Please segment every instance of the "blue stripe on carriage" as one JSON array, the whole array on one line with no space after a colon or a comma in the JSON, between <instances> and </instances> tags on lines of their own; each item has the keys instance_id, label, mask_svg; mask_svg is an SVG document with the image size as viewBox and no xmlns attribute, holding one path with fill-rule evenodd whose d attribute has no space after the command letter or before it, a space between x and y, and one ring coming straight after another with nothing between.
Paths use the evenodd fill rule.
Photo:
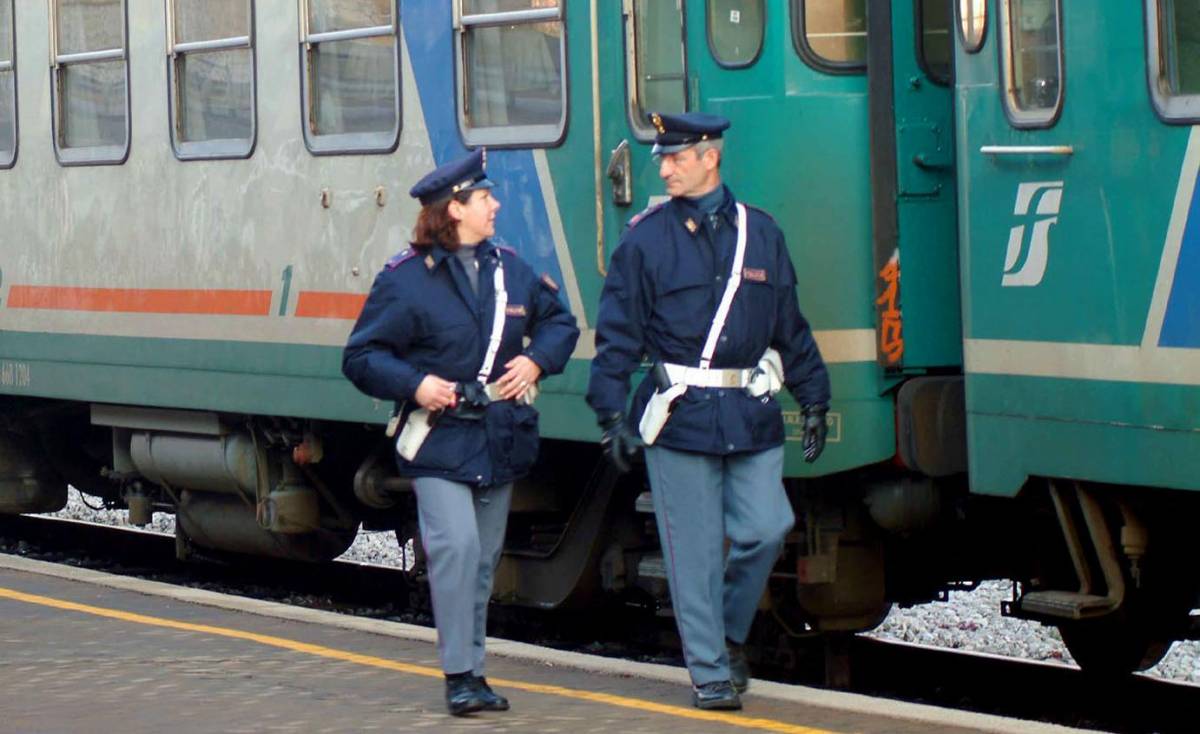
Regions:
<instances>
[{"instance_id":1,"label":"blue stripe on carriage","mask_svg":"<svg viewBox=\"0 0 1200 734\"><path fill-rule=\"evenodd\" d=\"M1169 298L1158 345L1165 347L1200 348L1200 184L1195 190L1183 236L1171 293Z\"/></svg>"},{"instance_id":2,"label":"blue stripe on carriage","mask_svg":"<svg viewBox=\"0 0 1200 734\"><path fill-rule=\"evenodd\" d=\"M433 155L437 165L464 155L468 152L460 137L457 118L452 4L448 2L422 2L404 4L402 25L430 138ZM532 152L528 150L495 150L488 153L488 174L496 184L494 193L503 205L497 215L496 242L514 248L537 273L550 273L559 283L563 282L561 269L556 256L552 231Z\"/></svg>"}]
</instances>

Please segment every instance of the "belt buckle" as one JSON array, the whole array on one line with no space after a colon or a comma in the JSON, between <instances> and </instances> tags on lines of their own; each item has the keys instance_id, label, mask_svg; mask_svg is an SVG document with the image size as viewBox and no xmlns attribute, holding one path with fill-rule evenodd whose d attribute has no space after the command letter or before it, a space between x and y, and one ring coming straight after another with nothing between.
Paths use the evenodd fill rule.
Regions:
<instances>
[{"instance_id":1,"label":"belt buckle","mask_svg":"<svg viewBox=\"0 0 1200 734\"><path fill-rule=\"evenodd\" d=\"M729 388L733 388L740 387L740 376L738 371L734 370L724 370L722 374L722 387Z\"/></svg>"}]
</instances>

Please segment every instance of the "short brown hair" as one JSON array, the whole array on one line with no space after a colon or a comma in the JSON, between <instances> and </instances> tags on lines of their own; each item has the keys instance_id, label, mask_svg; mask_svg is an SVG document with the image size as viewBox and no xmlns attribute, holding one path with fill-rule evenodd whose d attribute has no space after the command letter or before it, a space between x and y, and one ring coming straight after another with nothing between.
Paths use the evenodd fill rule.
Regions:
<instances>
[{"instance_id":1,"label":"short brown hair","mask_svg":"<svg viewBox=\"0 0 1200 734\"><path fill-rule=\"evenodd\" d=\"M469 199L471 192L465 191L439 202L423 206L419 213L412 235L412 245L423 247L440 246L452 253L461 247L457 231L458 221L449 215L448 208L451 201L456 200L463 204Z\"/></svg>"}]
</instances>

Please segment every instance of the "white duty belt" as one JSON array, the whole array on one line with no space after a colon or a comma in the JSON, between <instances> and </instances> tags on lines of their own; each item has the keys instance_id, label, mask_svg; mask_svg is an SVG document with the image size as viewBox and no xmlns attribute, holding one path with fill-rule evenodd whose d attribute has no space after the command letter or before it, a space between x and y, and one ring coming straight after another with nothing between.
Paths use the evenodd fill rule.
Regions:
<instances>
[{"instance_id":1,"label":"white duty belt","mask_svg":"<svg viewBox=\"0 0 1200 734\"><path fill-rule=\"evenodd\" d=\"M663 363L672 383L705 388L747 388L756 368L732 369L711 369L710 365L721 333L725 324L734 298L741 284L747 239L747 213L744 205L737 202L736 207L738 217L737 230L737 242L730 275L720 302L710 327L698 367L667 363Z\"/></svg>"}]
</instances>

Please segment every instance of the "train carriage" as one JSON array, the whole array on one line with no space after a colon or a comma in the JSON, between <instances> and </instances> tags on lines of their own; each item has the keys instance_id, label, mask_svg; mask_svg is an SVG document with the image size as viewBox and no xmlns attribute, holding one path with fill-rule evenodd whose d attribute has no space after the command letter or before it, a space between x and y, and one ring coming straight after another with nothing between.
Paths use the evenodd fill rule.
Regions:
<instances>
[{"instance_id":1,"label":"train carriage","mask_svg":"<svg viewBox=\"0 0 1200 734\"><path fill-rule=\"evenodd\" d=\"M830 445L815 466L801 461L798 406L783 400L789 438L784 477L799 523L770 584L769 605L786 630L856 631L877 625L893 603L921 602L988 577L1022 582L1007 612L1058 625L1080 662L1106 670L1144 667L1190 630L1197 588L1184 541L1200 481L1198 253L1189 216L1198 171L1195 3L1173 0L1087 6L1042 0L0 0L0 512L41 512L62 506L67 482L144 522L153 510L176 513L180 553L200 549L323 560L341 553L361 526L395 529L402 545L415 536L413 507L380 431L392 408L361 396L340 375L340 351L376 271L404 245L417 211L405 191L432 166L483 145L502 201L497 233L557 284L584 332L565 374L546 380L539 403L544 441L534 474L518 487L496 594L508 602L553 608L607 594L669 605L640 473L620 479L600 462L595 424L584 404L599 289L624 223L663 194L650 153L650 110L705 109L733 120L725 177L738 197L773 213L788 238L803 307L831 371Z\"/></svg>"}]
</instances>

